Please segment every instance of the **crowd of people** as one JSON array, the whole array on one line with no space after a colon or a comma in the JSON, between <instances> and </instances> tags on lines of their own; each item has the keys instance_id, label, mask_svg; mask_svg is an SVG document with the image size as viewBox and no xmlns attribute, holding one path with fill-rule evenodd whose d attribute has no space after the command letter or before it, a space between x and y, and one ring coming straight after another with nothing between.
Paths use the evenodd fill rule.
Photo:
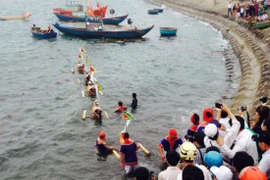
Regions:
<instances>
[{"instance_id":1,"label":"crowd of people","mask_svg":"<svg viewBox=\"0 0 270 180\"><path fill-rule=\"evenodd\" d=\"M236 19L241 18L246 19L248 20L253 18L258 21L261 21L268 20L268 16L266 12L268 7L267 0L258 1L254 0L250 0L245 4L241 4L240 2L232 4L232 2L229 2L228 7L228 17L232 16L236 18Z\"/></svg>"},{"instance_id":2,"label":"crowd of people","mask_svg":"<svg viewBox=\"0 0 270 180\"><path fill-rule=\"evenodd\" d=\"M216 103L216 108L208 108L204 109L201 120L199 114L195 113L191 115L190 120L192 124L188 130L184 138L179 137L177 131L173 128L169 129L168 136L162 139L158 145L158 150L160 154L160 158L161 164L167 164L167 168L159 173L157 177L145 167L139 167L136 151L141 148L139 144L132 140L128 132L121 132L119 137L120 149L120 163L126 174L132 175L137 180L208 180L270 180L270 111L268 105L269 98L265 97L260 98L261 105L256 108L256 120L250 120L246 107L240 107L237 115L234 115L225 103ZM107 154L114 150L118 152L118 148L106 144L105 132L100 132L96 142L96 148L99 154ZM119 107L115 112L120 113L124 112L126 108L121 101ZM131 106L137 107L137 97L134 92ZM247 114L246 118L244 113Z\"/></svg>"}]
</instances>

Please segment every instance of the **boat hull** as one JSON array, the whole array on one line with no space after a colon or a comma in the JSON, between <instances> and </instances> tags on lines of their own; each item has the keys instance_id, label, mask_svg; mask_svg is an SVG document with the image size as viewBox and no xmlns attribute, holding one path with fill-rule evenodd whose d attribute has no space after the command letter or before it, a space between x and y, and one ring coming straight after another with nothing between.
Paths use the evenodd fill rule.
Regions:
<instances>
[{"instance_id":1,"label":"boat hull","mask_svg":"<svg viewBox=\"0 0 270 180\"><path fill-rule=\"evenodd\" d=\"M96 18L88 18L85 16L75 16L67 14L65 14L55 13L55 15L60 19L58 20L65 21L74 21L85 22L87 20L89 22L97 22ZM108 24L117 25L124 21L128 16L128 14L127 14L123 16L112 17L102 18L103 24Z\"/></svg>"},{"instance_id":2,"label":"boat hull","mask_svg":"<svg viewBox=\"0 0 270 180\"><path fill-rule=\"evenodd\" d=\"M153 15L157 15L158 14L158 10L156 9L151 9L153 10L148 10L148 14Z\"/></svg>"},{"instance_id":3,"label":"boat hull","mask_svg":"<svg viewBox=\"0 0 270 180\"><path fill-rule=\"evenodd\" d=\"M177 32L177 29L175 28L166 27L162 27L161 26L160 31L161 36L176 36Z\"/></svg>"},{"instance_id":4,"label":"boat hull","mask_svg":"<svg viewBox=\"0 0 270 180\"><path fill-rule=\"evenodd\" d=\"M55 32L45 33L32 31L33 38L34 37L40 39L47 39L56 38L57 37L57 33Z\"/></svg>"},{"instance_id":5,"label":"boat hull","mask_svg":"<svg viewBox=\"0 0 270 180\"><path fill-rule=\"evenodd\" d=\"M260 23L261 22L257 23L253 26L253 29L262 29L270 27L270 22L264 22Z\"/></svg>"},{"instance_id":6,"label":"boat hull","mask_svg":"<svg viewBox=\"0 0 270 180\"><path fill-rule=\"evenodd\" d=\"M141 38L151 30L154 26L153 24L151 27L143 29L139 29L121 30L87 30L86 28L82 28L68 27L61 26L57 23L55 24L53 24L56 29L65 34L79 37L84 38L95 39L99 38L118 39L132 39Z\"/></svg>"},{"instance_id":7,"label":"boat hull","mask_svg":"<svg viewBox=\"0 0 270 180\"><path fill-rule=\"evenodd\" d=\"M161 8L157 8L153 9L158 11L158 13L162 13L163 11L163 9Z\"/></svg>"}]
</instances>

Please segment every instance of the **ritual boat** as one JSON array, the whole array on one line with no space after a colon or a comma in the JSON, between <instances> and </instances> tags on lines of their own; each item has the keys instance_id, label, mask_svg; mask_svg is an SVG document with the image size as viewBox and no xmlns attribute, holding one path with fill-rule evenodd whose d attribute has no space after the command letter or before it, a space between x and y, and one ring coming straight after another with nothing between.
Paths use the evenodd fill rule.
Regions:
<instances>
[{"instance_id":1,"label":"ritual boat","mask_svg":"<svg viewBox=\"0 0 270 180\"><path fill-rule=\"evenodd\" d=\"M76 37L95 39L99 38L118 39L132 39L141 38L146 34L152 29L153 29L154 25L151 26L147 28L141 29L134 28L130 29L103 29L102 25L96 26L95 24L91 24L94 25L89 27L82 28L76 27L71 27L61 26L60 24L57 23L52 25L61 32L67 35L78 36Z\"/></svg>"}]
</instances>

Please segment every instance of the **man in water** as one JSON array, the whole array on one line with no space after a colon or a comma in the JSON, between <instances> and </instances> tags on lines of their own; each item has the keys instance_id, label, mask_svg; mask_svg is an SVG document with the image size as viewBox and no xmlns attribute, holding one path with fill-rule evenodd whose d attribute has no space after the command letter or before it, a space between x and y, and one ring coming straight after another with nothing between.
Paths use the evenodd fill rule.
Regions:
<instances>
[{"instance_id":1,"label":"man in water","mask_svg":"<svg viewBox=\"0 0 270 180\"><path fill-rule=\"evenodd\" d=\"M120 163L121 165L124 169L126 174L132 173L137 167L138 165L138 159L136 153L137 149L141 147L134 142L134 141L129 138L129 134L130 133L126 132L123 134L123 138L124 142L121 144L120 151Z\"/></svg>"},{"instance_id":2,"label":"man in water","mask_svg":"<svg viewBox=\"0 0 270 180\"><path fill-rule=\"evenodd\" d=\"M99 120L102 120L102 111L100 107L99 108L98 100L95 100L95 101L92 107L92 118Z\"/></svg>"},{"instance_id":3,"label":"man in water","mask_svg":"<svg viewBox=\"0 0 270 180\"><path fill-rule=\"evenodd\" d=\"M169 135L167 136L163 139L161 141L158 148L161 158L161 161L164 161L165 159L164 151L167 152L170 150L175 150L183 143L182 139L177 136L177 131L173 128L172 127L169 131Z\"/></svg>"},{"instance_id":4,"label":"man in water","mask_svg":"<svg viewBox=\"0 0 270 180\"><path fill-rule=\"evenodd\" d=\"M130 105L133 111L137 108L137 104L138 102L137 98L137 94L135 93L132 94L133 99L131 105Z\"/></svg>"},{"instance_id":5,"label":"man in water","mask_svg":"<svg viewBox=\"0 0 270 180\"><path fill-rule=\"evenodd\" d=\"M120 101L118 103L118 109L113 112L118 113L123 113L127 108L127 106L122 104L124 103Z\"/></svg>"},{"instance_id":6,"label":"man in water","mask_svg":"<svg viewBox=\"0 0 270 180\"><path fill-rule=\"evenodd\" d=\"M98 154L103 155L107 155L105 154L111 153L112 150L116 150L116 151L119 149L112 146L107 145L105 141L106 141L106 136L105 132L100 132L96 141L96 146L95 146L98 152Z\"/></svg>"}]
</instances>

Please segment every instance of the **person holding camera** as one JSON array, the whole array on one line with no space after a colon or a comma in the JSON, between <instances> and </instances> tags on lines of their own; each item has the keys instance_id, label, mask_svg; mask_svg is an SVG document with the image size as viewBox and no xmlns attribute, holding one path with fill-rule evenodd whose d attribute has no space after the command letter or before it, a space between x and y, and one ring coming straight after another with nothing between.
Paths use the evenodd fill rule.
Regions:
<instances>
[{"instance_id":1,"label":"person holding camera","mask_svg":"<svg viewBox=\"0 0 270 180\"><path fill-rule=\"evenodd\" d=\"M240 123L240 128L238 132L238 134L232 147L231 148L227 145L225 144L223 139L222 138L218 138L216 142L220 147L221 152L229 158L232 159L237 152L244 151L248 153L253 159L256 164L258 161L258 154L257 147L256 143L252 140L253 133L248 129L245 128L245 120L240 116L235 116L236 120Z\"/></svg>"},{"instance_id":2,"label":"person holding camera","mask_svg":"<svg viewBox=\"0 0 270 180\"><path fill-rule=\"evenodd\" d=\"M269 107L267 105L269 100L266 96L259 99L261 101L261 105L260 106L256 108L256 118L258 119L256 123L252 126L252 130L256 133L258 134L262 131L261 126L264 120L268 117L269 117L270 113Z\"/></svg>"}]
</instances>

